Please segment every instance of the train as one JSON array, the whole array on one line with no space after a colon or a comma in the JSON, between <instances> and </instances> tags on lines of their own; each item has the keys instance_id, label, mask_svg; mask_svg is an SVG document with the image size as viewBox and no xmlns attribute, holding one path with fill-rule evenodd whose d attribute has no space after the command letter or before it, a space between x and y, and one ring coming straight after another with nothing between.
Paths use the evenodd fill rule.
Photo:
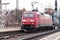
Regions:
<instances>
[{"instance_id":1,"label":"train","mask_svg":"<svg viewBox=\"0 0 60 40\"><path fill-rule=\"evenodd\" d=\"M24 12L22 16L21 23L21 29L25 31L33 31L31 30L35 31L33 30L37 31L35 30L40 30L40 28L49 28L58 29L59 27L59 18L56 16L54 16L54 18L50 15L49 14L45 14L44 12L44 14L36 11L27 11L29 12ZM56 15L56 14L57 13L53 14Z\"/></svg>"}]
</instances>

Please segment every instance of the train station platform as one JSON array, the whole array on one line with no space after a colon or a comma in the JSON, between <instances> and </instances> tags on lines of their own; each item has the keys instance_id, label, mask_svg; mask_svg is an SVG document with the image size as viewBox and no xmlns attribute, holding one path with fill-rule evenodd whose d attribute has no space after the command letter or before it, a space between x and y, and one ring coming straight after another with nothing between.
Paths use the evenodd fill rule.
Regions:
<instances>
[{"instance_id":1,"label":"train station platform","mask_svg":"<svg viewBox=\"0 0 60 40\"><path fill-rule=\"evenodd\" d=\"M21 28L19 27L9 27L5 28L0 28L0 32L4 32L15 31L21 30Z\"/></svg>"},{"instance_id":2,"label":"train station platform","mask_svg":"<svg viewBox=\"0 0 60 40\"><path fill-rule=\"evenodd\" d=\"M46 37L45 37L39 40L60 40L60 32L56 32L58 33L55 33Z\"/></svg>"}]
</instances>

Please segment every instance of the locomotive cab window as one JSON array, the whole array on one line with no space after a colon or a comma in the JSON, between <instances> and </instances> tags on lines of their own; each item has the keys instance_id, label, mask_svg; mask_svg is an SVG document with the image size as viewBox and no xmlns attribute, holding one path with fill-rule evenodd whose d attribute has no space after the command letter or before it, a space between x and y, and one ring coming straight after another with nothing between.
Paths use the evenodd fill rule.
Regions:
<instances>
[{"instance_id":1,"label":"locomotive cab window","mask_svg":"<svg viewBox=\"0 0 60 40\"><path fill-rule=\"evenodd\" d=\"M34 16L34 14L30 13L24 13L23 16L24 17L26 18L27 17L33 18Z\"/></svg>"}]
</instances>

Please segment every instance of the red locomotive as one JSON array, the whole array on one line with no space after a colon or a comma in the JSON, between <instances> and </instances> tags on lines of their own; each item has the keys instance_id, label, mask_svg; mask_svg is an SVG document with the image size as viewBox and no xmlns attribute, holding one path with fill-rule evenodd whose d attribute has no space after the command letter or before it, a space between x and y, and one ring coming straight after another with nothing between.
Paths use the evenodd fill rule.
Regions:
<instances>
[{"instance_id":1,"label":"red locomotive","mask_svg":"<svg viewBox=\"0 0 60 40\"><path fill-rule=\"evenodd\" d=\"M31 11L33 12L27 12L23 13L22 17L21 28L21 29L26 30L35 30L39 28L46 27L52 27L52 17L50 15L46 14L42 14L36 11Z\"/></svg>"}]
</instances>

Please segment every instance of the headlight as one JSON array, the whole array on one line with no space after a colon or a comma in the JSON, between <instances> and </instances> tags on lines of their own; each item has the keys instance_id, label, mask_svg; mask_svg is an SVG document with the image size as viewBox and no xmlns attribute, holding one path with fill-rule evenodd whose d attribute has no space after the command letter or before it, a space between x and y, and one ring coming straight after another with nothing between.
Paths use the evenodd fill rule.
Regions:
<instances>
[{"instance_id":1,"label":"headlight","mask_svg":"<svg viewBox=\"0 0 60 40\"><path fill-rule=\"evenodd\" d=\"M26 22L26 20L22 20L22 22Z\"/></svg>"},{"instance_id":2,"label":"headlight","mask_svg":"<svg viewBox=\"0 0 60 40\"><path fill-rule=\"evenodd\" d=\"M34 20L30 20L30 22L34 22Z\"/></svg>"}]
</instances>

